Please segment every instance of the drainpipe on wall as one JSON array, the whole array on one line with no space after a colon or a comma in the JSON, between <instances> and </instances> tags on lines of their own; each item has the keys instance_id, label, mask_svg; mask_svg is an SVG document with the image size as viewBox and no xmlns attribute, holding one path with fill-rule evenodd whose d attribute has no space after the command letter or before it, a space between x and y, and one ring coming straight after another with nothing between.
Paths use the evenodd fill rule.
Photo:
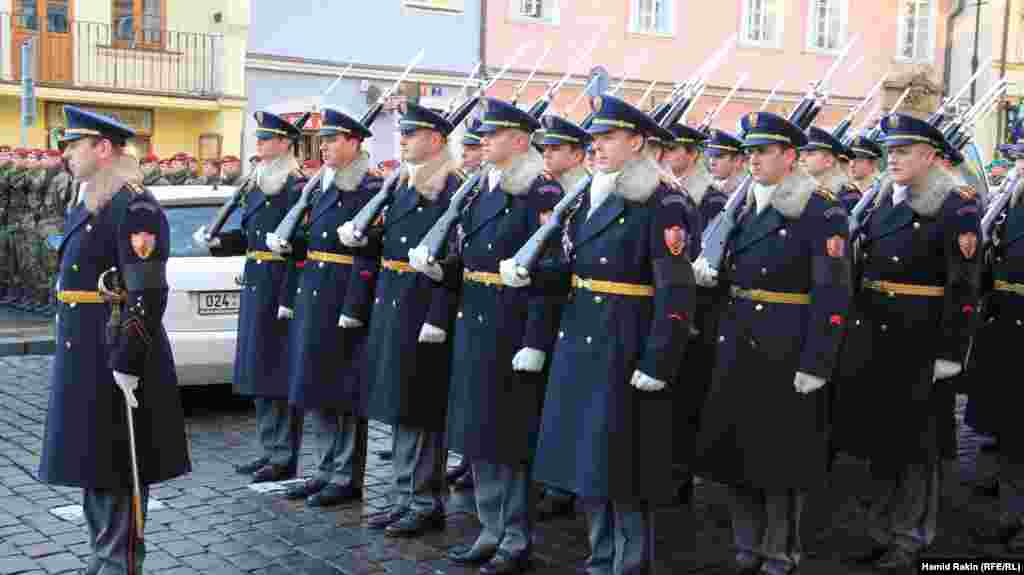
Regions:
<instances>
[{"instance_id":1,"label":"drainpipe on wall","mask_svg":"<svg viewBox=\"0 0 1024 575\"><path fill-rule=\"evenodd\" d=\"M953 45L952 34L954 19L961 15L965 7L965 0L957 0L955 9L951 12L947 18L946 27L946 42L944 56L943 89L944 96L950 93L949 85L951 72L951 57Z\"/></svg>"},{"instance_id":2,"label":"drainpipe on wall","mask_svg":"<svg viewBox=\"0 0 1024 575\"><path fill-rule=\"evenodd\" d=\"M1010 5L1012 0L1005 0L1004 16L1002 40L1000 68L1000 79L1005 78L1007 65L1008 35L1010 12ZM1004 126L1005 122L998 120L998 129L997 142L1001 142L1005 140Z\"/></svg>"},{"instance_id":3,"label":"drainpipe on wall","mask_svg":"<svg viewBox=\"0 0 1024 575\"><path fill-rule=\"evenodd\" d=\"M481 0L480 4L479 49L480 75L481 80L487 79L489 75L487 71L486 54L486 38L487 16L487 0Z\"/></svg>"}]
</instances>

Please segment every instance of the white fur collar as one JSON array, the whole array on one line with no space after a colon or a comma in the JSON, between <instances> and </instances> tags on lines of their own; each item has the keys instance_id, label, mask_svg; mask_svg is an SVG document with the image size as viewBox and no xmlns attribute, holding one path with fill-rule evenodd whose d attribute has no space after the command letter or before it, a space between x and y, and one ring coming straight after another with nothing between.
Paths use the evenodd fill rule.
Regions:
<instances>
[{"instance_id":1,"label":"white fur collar","mask_svg":"<svg viewBox=\"0 0 1024 575\"><path fill-rule=\"evenodd\" d=\"M801 170L795 170L780 182L771 199L770 205L788 219L798 219L802 214L812 194L821 187L814 179Z\"/></svg>"},{"instance_id":2,"label":"white fur collar","mask_svg":"<svg viewBox=\"0 0 1024 575\"><path fill-rule=\"evenodd\" d=\"M584 165L581 164L561 174L557 179L565 193L571 193L584 178L590 174Z\"/></svg>"},{"instance_id":3,"label":"white fur collar","mask_svg":"<svg viewBox=\"0 0 1024 575\"><path fill-rule=\"evenodd\" d=\"M448 177L457 168L446 147L437 157L419 166L415 172L411 186L423 197L432 202L444 191ZM409 167L403 164L401 176L401 182L406 183L409 179Z\"/></svg>"},{"instance_id":4,"label":"white fur collar","mask_svg":"<svg viewBox=\"0 0 1024 575\"><path fill-rule=\"evenodd\" d=\"M648 200L661 182L659 165L653 160L647 157L642 157L628 162L624 165L616 186L614 193L629 201L642 203Z\"/></svg>"},{"instance_id":5,"label":"white fur collar","mask_svg":"<svg viewBox=\"0 0 1024 575\"><path fill-rule=\"evenodd\" d=\"M1007 192L1013 194L1011 197L1010 204L1011 207L1015 207L1020 200L1022 193L1024 193L1024 178L1018 178L1014 186L1014 189L1008 189ZM1010 180L1007 180L1006 186L1009 186Z\"/></svg>"},{"instance_id":6,"label":"white fur collar","mask_svg":"<svg viewBox=\"0 0 1024 575\"><path fill-rule=\"evenodd\" d=\"M915 213L927 217L932 217L939 212L948 195L955 189L956 184L952 177L941 167L932 166L919 184L911 186L907 198L908 205ZM893 181L887 178L882 185L880 198L891 198L893 191Z\"/></svg>"},{"instance_id":7,"label":"white fur collar","mask_svg":"<svg viewBox=\"0 0 1024 575\"><path fill-rule=\"evenodd\" d=\"M364 151L353 161L343 168L335 170L333 185L341 192L350 192L356 190L370 169L370 163L369 154Z\"/></svg>"},{"instance_id":8,"label":"white fur collar","mask_svg":"<svg viewBox=\"0 0 1024 575\"><path fill-rule=\"evenodd\" d=\"M512 160L509 167L501 171L500 188L505 192L514 196L522 195L528 192L535 179L543 172L543 157L531 146L527 152ZM481 179L485 186L489 180L488 176L491 170L495 169L494 166L489 166Z\"/></svg>"},{"instance_id":9,"label":"white fur collar","mask_svg":"<svg viewBox=\"0 0 1024 575\"><path fill-rule=\"evenodd\" d=\"M713 180L707 171L702 162L698 161L690 174L683 178L682 183L688 194L694 201L696 205L700 205L707 191Z\"/></svg>"},{"instance_id":10,"label":"white fur collar","mask_svg":"<svg viewBox=\"0 0 1024 575\"><path fill-rule=\"evenodd\" d=\"M839 193L843 191L843 187L851 183L850 177L837 166L834 167L814 179L822 186L838 197Z\"/></svg>"},{"instance_id":11,"label":"white fur collar","mask_svg":"<svg viewBox=\"0 0 1024 575\"><path fill-rule=\"evenodd\" d=\"M123 154L116 159L111 167L99 171L90 178L84 181L83 191L84 189L86 209L91 213L97 213L109 204L114 195L126 184L132 184L141 185L142 175L137 159L129 155Z\"/></svg>"},{"instance_id":12,"label":"white fur collar","mask_svg":"<svg viewBox=\"0 0 1024 575\"><path fill-rule=\"evenodd\" d=\"M260 189L265 196L274 196L280 193L284 187L289 175L302 172L294 156L289 152L279 157L265 161L261 161L259 166L260 174L258 179Z\"/></svg>"}]
</instances>

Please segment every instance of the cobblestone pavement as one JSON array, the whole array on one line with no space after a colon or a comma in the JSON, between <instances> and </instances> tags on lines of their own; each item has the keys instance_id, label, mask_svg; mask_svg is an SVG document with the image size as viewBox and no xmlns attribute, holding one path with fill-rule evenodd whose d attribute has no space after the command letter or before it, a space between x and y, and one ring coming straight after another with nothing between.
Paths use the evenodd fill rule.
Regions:
<instances>
[{"instance_id":1,"label":"cobblestone pavement","mask_svg":"<svg viewBox=\"0 0 1024 575\"><path fill-rule=\"evenodd\" d=\"M390 446L389 427L371 422L370 451L364 503L322 511L311 510L272 493L260 494L247 486L247 478L233 473L232 464L257 456L252 409L204 405L215 393L189 391L189 426L194 473L160 485L151 492L161 508L152 509L146 526L147 572L168 575L261 573L266 574L469 574L477 571L452 565L443 557L447 546L472 541L479 527L471 512L471 493L454 493L450 499L447 530L414 540L394 540L365 528L366 516L383 509L390 465L372 454ZM51 358L46 356L0 357L0 575L71 573L84 566L88 553L86 528L80 516L57 517L52 510L80 504L79 490L44 485L35 480L48 395L47 378ZM721 486L704 482L698 485L693 507L664 508L657 513L659 573L717 573L727 566L731 555L728 517ZM868 548L856 496L858 487L870 484L862 464L841 459L828 486L810 495L803 537L808 553L801 574L857 574L840 564L838 556ZM931 553L938 557L997 555L999 549L972 547L967 536L967 526L995 516L995 501L972 494L969 483L992 472L990 455L978 456L981 438L961 426L961 458L947 476L938 539ZM577 573L587 552L584 521L581 515L537 525L533 574ZM312 456L308 448L303 455L303 470L312 469Z\"/></svg>"}]
</instances>

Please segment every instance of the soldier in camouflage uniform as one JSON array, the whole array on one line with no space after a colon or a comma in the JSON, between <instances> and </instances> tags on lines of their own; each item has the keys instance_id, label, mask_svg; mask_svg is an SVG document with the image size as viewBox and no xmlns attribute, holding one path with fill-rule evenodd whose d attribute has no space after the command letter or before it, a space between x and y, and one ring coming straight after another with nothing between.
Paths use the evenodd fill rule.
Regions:
<instances>
[{"instance_id":1,"label":"soldier in camouflage uniform","mask_svg":"<svg viewBox=\"0 0 1024 575\"><path fill-rule=\"evenodd\" d=\"M163 177L159 179L156 185L183 185L189 177L186 158L185 154L177 154L171 160L169 169L163 173Z\"/></svg>"},{"instance_id":2,"label":"soldier in camouflage uniform","mask_svg":"<svg viewBox=\"0 0 1024 575\"><path fill-rule=\"evenodd\" d=\"M64 208L71 199L71 176L66 170L59 150L47 150L29 179L30 185L28 197L29 211L22 221L18 236L20 275L23 279L23 287L36 303L49 303L58 265L57 253L47 248L48 235L60 233L62 227Z\"/></svg>"},{"instance_id":3,"label":"soldier in camouflage uniform","mask_svg":"<svg viewBox=\"0 0 1024 575\"><path fill-rule=\"evenodd\" d=\"M8 288L12 286L15 271L13 267L9 248L11 244L6 228L8 208L10 197L8 182L8 175L13 169L13 158L10 147L5 145L0 148L0 293L0 297L6 297Z\"/></svg>"},{"instance_id":4,"label":"soldier in camouflage uniform","mask_svg":"<svg viewBox=\"0 0 1024 575\"><path fill-rule=\"evenodd\" d=\"M13 153L13 167L7 172L6 201L6 208L3 226L0 230L0 236L5 244L5 253L10 275L10 287L14 289L13 297L20 299L24 294L25 283L22 273L23 264L21 251L18 247L23 238L22 227L22 219L29 210L27 189L29 184L29 149L17 148Z\"/></svg>"},{"instance_id":5,"label":"soldier in camouflage uniform","mask_svg":"<svg viewBox=\"0 0 1024 575\"><path fill-rule=\"evenodd\" d=\"M150 153L141 161L141 167L143 175L143 185L148 186L157 185L157 183L162 177L161 166L159 158L154 154Z\"/></svg>"}]
</instances>

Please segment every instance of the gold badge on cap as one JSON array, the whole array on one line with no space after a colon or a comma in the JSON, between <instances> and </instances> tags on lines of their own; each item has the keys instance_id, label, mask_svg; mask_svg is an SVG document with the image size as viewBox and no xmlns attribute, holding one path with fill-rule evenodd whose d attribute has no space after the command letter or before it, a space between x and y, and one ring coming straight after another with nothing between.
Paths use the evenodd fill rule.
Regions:
<instances>
[{"instance_id":1,"label":"gold badge on cap","mask_svg":"<svg viewBox=\"0 0 1024 575\"><path fill-rule=\"evenodd\" d=\"M752 112L747 116L749 127L752 128L758 128L759 114L756 112Z\"/></svg>"},{"instance_id":2,"label":"gold badge on cap","mask_svg":"<svg viewBox=\"0 0 1024 575\"><path fill-rule=\"evenodd\" d=\"M600 96L593 96L590 102L592 111L596 114L600 112L603 106L603 98Z\"/></svg>"},{"instance_id":3,"label":"gold badge on cap","mask_svg":"<svg viewBox=\"0 0 1024 575\"><path fill-rule=\"evenodd\" d=\"M483 113L485 113L489 112L490 104L488 100L484 99L480 102L480 109L481 109Z\"/></svg>"},{"instance_id":4,"label":"gold badge on cap","mask_svg":"<svg viewBox=\"0 0 1024 575\"><path fill-rule=\"evenodd\" d=\"M901 117L894 115L890 116L889 125L890 129L899 129L901 121Z\"/></svg>"}]
</instances>

